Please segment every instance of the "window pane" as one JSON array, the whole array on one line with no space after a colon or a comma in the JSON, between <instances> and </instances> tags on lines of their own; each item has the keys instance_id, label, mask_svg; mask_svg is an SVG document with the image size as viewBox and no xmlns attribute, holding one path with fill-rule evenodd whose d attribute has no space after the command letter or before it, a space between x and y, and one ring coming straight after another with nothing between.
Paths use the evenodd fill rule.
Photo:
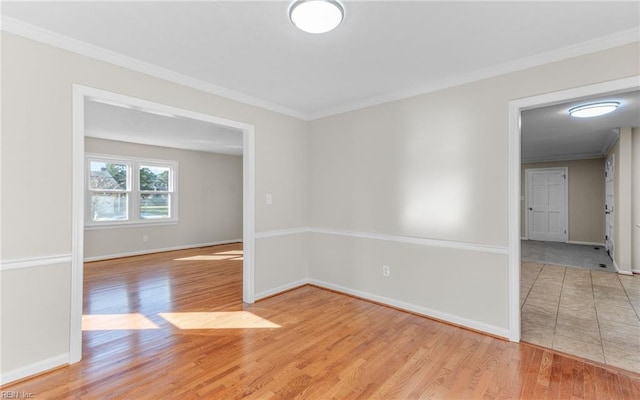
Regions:
<instances>
[{"instance_id":1,"label":"window pane","mask_svg":"<svg viewBox=\"0 0 640 400\"><path fill-rule=\"evenodd\" d=\"M128 220L128 210L127 193L91 193L91 202L90 209L92 221L111 221Z\"/></svg>"},{"instance_id":2,"label":"window pane","mask_svg":"<svg viewBox=\"0 0 640 400\"><path fill-rule=\"evenodd\" d=\"M127 164L96 161L90 161L90 189L99 190L112 190L127 191L127 176L128 168Z\"/></svg>"},{"instance_id":3,"label":"window pane","mask_svg":"<svg viewBox=\"0 0 640 400\"><path fill-rule=\"evenodd\" d=\"M168 167L149 166L141 165L139 171L139 189L142 191L169 191L169 184L170 168Z\"/></svg>"},{"instance_id":4,"label":"window pane","mask_svg":"<svg viewBox=\"0 0 640 400\"><path fill-rule=\"evenodd\" d=\"M170 218L169 207L169 194L141 194L140 199L140 218L142 219L165 218Z\"/></svg>"}]
</instances>

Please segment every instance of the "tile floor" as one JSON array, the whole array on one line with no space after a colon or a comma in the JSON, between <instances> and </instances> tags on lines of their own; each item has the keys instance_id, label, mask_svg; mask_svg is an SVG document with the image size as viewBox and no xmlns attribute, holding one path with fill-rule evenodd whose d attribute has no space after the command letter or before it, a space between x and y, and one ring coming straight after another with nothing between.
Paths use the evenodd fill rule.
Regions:
<instances>
[{"instance_id":1,"label":"tile floor","mask_svg":"<svg viewBox=\"0 0 640 400\"><path fill-rule=\"evenodd\" d=\"M640 275L627 276L609 272L582 269L523 261L521 265L521 308L522 340L528 342L560 351L640 373Z\"/></svg>"}]
</instances>

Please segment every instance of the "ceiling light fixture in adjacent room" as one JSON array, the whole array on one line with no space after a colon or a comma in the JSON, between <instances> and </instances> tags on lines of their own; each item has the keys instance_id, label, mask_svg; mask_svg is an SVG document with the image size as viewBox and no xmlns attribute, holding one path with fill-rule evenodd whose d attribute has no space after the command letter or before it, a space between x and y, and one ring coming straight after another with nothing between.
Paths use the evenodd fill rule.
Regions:
<instances>
[{"instance_id":1,"label":"ceiling light fixture in adjacent room","mask_svg":"<svg viewBox=\"0 0 640 400\"><path fill-rule=\"evenodd\" d=\"M619 107L620 103L618 102L602 102L596 103L586 104L574 107L569 110L569 114L573 117L583 118L600 116L614 111Z\"/></svg>"},{"instance_id":2,"label":"ceiling light fixture in adjacent room","mask_svg":"<svg viewBox=\"0 0 640 400\"><path fill-rule=\"evenodd\" d=\"M342 21L344 17L344 9L341 3L335 0L297 0L291 6L289 10L289 17L293 24L298 28L309 33L326 33L336 28Z\"/></svg>"}]
</instances>

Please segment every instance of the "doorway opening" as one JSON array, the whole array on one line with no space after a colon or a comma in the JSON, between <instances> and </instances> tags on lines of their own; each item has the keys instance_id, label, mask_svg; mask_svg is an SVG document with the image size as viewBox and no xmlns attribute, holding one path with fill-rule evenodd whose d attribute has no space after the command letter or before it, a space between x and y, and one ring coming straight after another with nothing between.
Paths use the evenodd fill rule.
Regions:
<instances>
[{"instance_id":1,"label":"doorway opening","mask_svg":"<svg viewBox=\"0 0 640 400\"><path fill-rule=\"evenodd\" d=\"M85 109L88 99L99 99L106 103L114 103L126 105L139 110L144 110L152 114L165 115L211 124L237 132L242 138L242 237L244 253L242 260L243 270L242 287L243 299L244 303L254 303L254 258L255 214L255 130L253 125L209 115L137 98L80 85L73 85L73 204L72 253L70 322L70 363L80 362L82 355L83 274L84 250L85 204Z\"/></svg>"},{"instance_id":2,"label":"doorway opening","mask_svg":"<svg viewBox=\"0 0 640 400\"><path fill-rule=\"evenodd\" d=\"M614 296L623 300L628 298L627 293L637 282L636 277L628 277L635 281L628 281L626 276L594 270L580 270L563 266L543 265L527 270L521 263L522 250L521 239L527 239L530 229L525 214L530 211L526 205L527 196L521 186L524 182L522 163L526 161L526 152L522 146L521 121L522 112L610 95L624 95L638 90L640 83L637 76L513 101L509 105L510 185L509 202L510 333L512 340L520 340L524 324L542 339L537 344L575 355L633 370L640 368L640 364L615 353L614 334L607 336L607 332L619 332L619 322L609 318L602 320L601 316L614 316L613 311L608 315L605 309L614 306L619 315L623 309L629 318L638 320L638 313L630 303L612 305L603 300ZM600 150L597 155L581 158L592 159L602 178L602 185L597 184L602 205L592 219L600 224L601 236L575 244L586 246L592 251L597 247L604 249L604 154L607 150ZM533 294L535 287L520 284L525 280L542 281L550 284ZM549 164L576 160L580 157L543 160ZM590 299L594 303L577 313L571 307L587 304L586 299ZM557 304L549 306L548 301L550 297L557 297ZM544 325L547 320L553 320L553 326ZM564 242L573 243L568 234ZM579 332L581 337L577 338L572 333ZM529 308L524 318L527 302ZM611 146L615 139L605 146ZM612 290L617 293L604 293Z\"/></svg>"}]
</instances>

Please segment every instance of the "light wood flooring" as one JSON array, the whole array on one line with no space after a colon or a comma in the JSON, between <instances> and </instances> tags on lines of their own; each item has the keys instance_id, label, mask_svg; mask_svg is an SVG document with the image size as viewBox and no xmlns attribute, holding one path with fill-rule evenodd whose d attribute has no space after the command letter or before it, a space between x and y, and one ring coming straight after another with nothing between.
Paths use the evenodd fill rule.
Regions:
<instances>
[{"instance_id":1,"label":"light wood flooring","mask_svg":"<svg viewBox=\"0 0 640 400\"><path fill-rule=\"evenodd\" d=\"M523 262L521 268L521 304L522 340L525 341L640 373L640 275L628 276L615 273L529 262Z\"/></svg>"},{"instance_id":2,"label":"light wood flooring","mask_svg":"<svg viewBox=\"0 0 640 400\"><path fill-rule=\"evenodd\" d=\"M7 386L1 390L31 393L35 399L411 399L640 399L640 375L570 357L532 345L516 344L312 286L305 286L250 305L241 303L242 265L239 245L227 245L91 263L85 266L85 331L83 335L84 359L79 363Z\"/></svg>"}]
</instances>

